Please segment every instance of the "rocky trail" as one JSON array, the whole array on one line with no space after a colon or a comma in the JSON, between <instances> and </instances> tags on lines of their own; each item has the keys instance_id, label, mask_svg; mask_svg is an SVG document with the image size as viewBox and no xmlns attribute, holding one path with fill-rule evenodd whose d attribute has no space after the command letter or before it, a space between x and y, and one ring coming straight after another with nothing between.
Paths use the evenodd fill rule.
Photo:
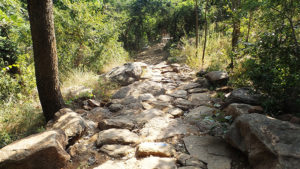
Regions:
<instances>
[{"instance_id":1,"label":"rocky trail","mask_svg":"<svg viewBox=\"0 0 300 169\"><path fill-rule=\"evenodd\" d=\"M300 133L299 127L290 123L277 120L258 114L262 112L262 108L258 104L258 95L253 94L246 88L232 90L224 85L229 78L226 72L217 71L208 73L203 77L196 77L195 72L188 67L177 64L169 64L162 62L156 64L152 59L148 64L140 62L128 63L114 69L104 76L109 79L123 85L112 97L108 103L94 100L88 100L84 102L87 110L81 109L77 110L63 109L56 113L56 118L48 124L48 131L23 139L5 147L0 152L0 168L18 169L41 168L45 169L68 168L123 169L241 169L255 168L264 169L287 168L292 169L299 165ZM290 135L279 133L283 129L293 131ZM225 100L218 97L219 93L225 93Z\"/></svg>"}]
</instances>

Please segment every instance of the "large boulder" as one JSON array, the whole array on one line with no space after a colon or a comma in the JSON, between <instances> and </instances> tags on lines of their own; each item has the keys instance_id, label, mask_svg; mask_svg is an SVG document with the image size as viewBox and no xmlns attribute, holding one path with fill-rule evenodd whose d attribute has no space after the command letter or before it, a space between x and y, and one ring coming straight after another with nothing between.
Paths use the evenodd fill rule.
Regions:
<instances>
[{"instance_id":1,"label":"large boulder","mask_svg":"<svg viewBox=\"0 0 300 169\"><path fill-rule=\"evenodd\" d=\"M225 99L226 104L225 104L226 106L232 103L243 103L253 105L259 105L259 100L260 96L259 94L255 94L251 89L247 88L239 88L234 90L230 93L230 95Z\"/></svg>"},{"instance_id":2,"label":"large boulder","mask_svg":"<svg viewBox=\"0 0 300 169\"><path fill-rule=\"evenodd\" d=\"M106 73L106 78L107 78L118 83L123 86L128 85L138 80L139 80L143 73L143 69L147 69L147 64L140 62L134 62L132 63L127 63L122 66L114 68L107 74Z\"/></svg>"},{"instance_id":3,"label":"large boulder","mask_svg":"<svg viewBox=\"0 0 300 169\"><path fill-rule=\"evenodd\" d=\"M69 111L59 117L55 122L52 128L52 129L56 130L60 130L59 129L63 130L68 139L69 143L69 145L74 144L86 131L88 126L84 119L78 114L74 112L72 112L69 108ZM60 111L56 113L56 116L62 112L63 112L61 109Z\"/></svg>"},{"instance_id":4,"label":"large boulder","mask_svg":"<svg viewBox=\"0 0 300 169\"><path fill-rule=\"evenodd\" d=\"M230 144L248 155L249 161L254 169L298 169L300 165L300 127L292 124L288 122L284 122L276 119L259 114L254 113L252 114L245 114L238 117L232 125L226 137Z\"/></svg>"},{"instance_id":5,"label":"large boulder","mask_svg":"<svg viewBox=\"0 0 300 169\"><path fill-rule=\"evenodd\" d=\"M15 142L5 147L0 150L0 169L59 169L64 167L67 162L70 158L70 157L64 149L67 143L66 136L60 131L49 130L51 131L45 131L45 132L34 135Z\"/></svg>"},{"instance_id":6,"label":"large boulder","mask_svg":"<svg viewBox=\"0 0 300 169\"><path fill-rule=\"evenodd\" d=\"M229 77L227 72L221 71L213 71L208 73L204 76L209 80L210 83L215 84L224 84L228 81Z\"/></svg>"},{"instance_id":7,"label":"large boulder","mask_svg":"<svg viewBox=\"0 0 300 169\"><path fill-rule=\"evenodd\" d=\"M224 110L227 116L228 115L229 115L233 117L233 119L234 119L239 116L243 114L257 113L261 113L263 112L263 108L259 106L254 106L246 104L240 103L233 103L231 104L224 109Z\"/></svg>"}]
</instances>

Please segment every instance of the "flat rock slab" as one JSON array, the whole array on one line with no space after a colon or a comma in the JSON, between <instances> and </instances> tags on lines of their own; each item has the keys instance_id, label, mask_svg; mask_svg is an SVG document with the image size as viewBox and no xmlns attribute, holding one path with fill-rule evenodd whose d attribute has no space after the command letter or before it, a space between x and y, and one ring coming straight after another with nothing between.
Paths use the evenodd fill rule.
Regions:
<instances>
[{"instance_id":1,"label":"flat rock slab","mask_svg":"<svg viewBox=\"0 0 300 169\"><path fill-rule=\"evenodd\" d=\"M180 153L177 157L177 159L178 163L184 166L188 166L196 168L206 169L207 167L205 163L198 159L190 155L184 153Z\"/></svg>"},{"instance_id":2,"label":"flat rock slab","mask_svg":"<svg viewBox=\"0 0 300 169\"><path fill-rule=\"evenodd\" d=\"M137 134L133 133L126 129L109 129L100 132L97 141L97 146L100 146L106 144L135 144L139 142L139 137Z\"/></svg>"},{"instance_id":3,"label":"flat rock slab","mask_svg":"<svg viewBox=\"0 0 300 169\"><path fill-rule=\"evenodd\" d=\"M158 95L158 100L165 102L170 102L174 100L174 98L170 96L166 95L160 95L159 97Z\"/></svg>"},{"instance_id":4,"label":"flat rock slab","mask_svg":"<svg viewBox=\"0 0 300 169\"><path fill-rule=\"evenodd\" d=\"M63 130L68 139L71 144L75 142L77 140L85 133L87 128L87 124L83 118L78 114L74 112L69 112L65 114L59 117L59 118L54 124L52 128L52 129L57 130L61 129L62 130Z\"/></svg>"},{"instance_id":5,"label":"flat rock slab","mask_svg":"<svg viewBox=\"0 0 300 169\"><path fill-rule=\"evenodd\" d=\"M189 83L185 85L179 87L179 89L186 90L193 89L199 87L201 87L201 84L197 83Z\"/></svg>"},{"instance_id":6,"label":"flat rock slab","mask_svg":"<svg viewBox=\"0 0 300 169\"><path fill-rule=\"evenodd\" d=\"M140 161L140 168L143 169L175 169L177 168L176 163L176 159L172 158L167 158L151 157L147 157L149 158L145 158Z\"/></svg>"},{"instance_id":7,"label":"flat rock slab","mask_svg":"<svg viewBox=\"0 0 300 169\"><path fill-rule=\"evenodd\" d=\"M182 110L178 108L172 108L174 109L169 109L168 113L175 117L178 117L183 115L184 114L183 110Z\"/></svg>"},{"instance_id":8,"label":"flat rock slab","mask_svg":"<svg viewBox=\"0 0 300 169\"><path fill-rule=\"evenodd\" d=\"M127 145L103 145L100 149L100 151L107 153L110 156L116 158L118 158L126 156L131 153L134 153L135 152L135 148L132 147Z\"/></svg>"},{"instance_id":9,"label":"flat rock slab","mask_svg":"<svg viewBox=\"0 0 300 169\"><path fill-rule=\"evenodd\" d=\"M207 105L210 100L211 100L210 95L209 93L194 93L190 95L188 99L188 100L192 102L192 104L197 105Z\"/></svg>"},{"instance_id":10,"label":"flat rock slab","mask_svg":"<svg viewBox=\"0 0 300 169\"><path fill-rule=\"evenodd\" d=\"M153 157L149 157L139 160L135 159L137 158L133 158L126 160L116 160L112 161L112 160L107 161L99 166L94 168L95 169L175 169L177 168L176 163L176 159L172 158L167 158Z\"/></svg>"},{"instance_id":11,"label":"flat rock slab","mask_svg":"<svg viewBox=\"0 0 300 169\"><path fill-rule=\"evenodd\" d=\"M118 118L118 115L117 117L110 119L105 119L101 121L98 123L98 127L100 130L104 130L112 128L118 128L131 130L133 129L135 125L134 124L131 120L127 118L121 117Z\"/></svg>"},{"instance_id":12,"label":"flat rock slab","mask_svg":"<svg viewBox=\"0 0 300 169\"><path fill-rule=\"evenodd\" d=\"M197 127L189 125L190 124L185 124L183 120L178 118L179 119L171 119L164 117L157 117L150 120L145 124L144 128L140 130L141 139L144 141L154 141L169 138L178 135L185 135L193 133L197 133L198 131Z\"/></svg>"},{"instance_id":13,"label":"flat rock slab","mask_svg":"<svg viewBox=\"0 0 300 169\"><path fill-rule=\"evenodd\" d=\"M0 150L0 169L20 169L22 168L27 169L54 169L63 168L67 162L70 158L69 154L63 149L67 145L66 136L62 133L57 131L51 130L52 131L47 131L22 139L11 144L5 147Z\"/></svg>"},{"instance_id":14,"label":"flat rock slab","mask_svg":"<svg viewBox=\"0 0 300 169\"><path fill-rule=\"evenodd\" d=\"M153 118L160 116L163 116L164 114L164 112L158 109L148 109L150 110L145 110L139 114L135 115L132 115L131 119L132 117L132 121L133 120L138 124L142 124L147 122Z\"/></svg>"},{"instance_id":15,"label":"flat rock slab","mask_svg":"<svg viewBox=\"0 0 300 169\"><path fill-rule=\"evenodd\" d=\"M187 92L186 90L176 90L172 92L170 92L166 93L170 96L178 98L186 98L188 93Z\"/></svg>"},{"instance_id":16,"label":"flat rock slab","mask_svg":"<svg viewBox=\"0 0 300 169\"><path fill-rule=\"evenodd\" d=\"M162 157L170 157L174 156L175 152L176 152L174 148L169 144L162 142L146 142L138 145L136 155L139 157L155 156Z\"/></svg>"},{"instance_id":17,"label":"flat rock slab","mask_svg":"<svg viewBox=\"0 0 300 169\"><path fill-rule=\"evenodd\" d=\"M96 169L140 169L139 164L138 165L139 161L135 158L132 158L128 160L109 160L102 164L97 167L93 168Z\"/></svg>"},{"instance_id":18,"label":"flat rock slab","mask_svg":"<svg viewBox=\"0 0 300 169\"><path fill-rule=\"evenodd\" d=\"M190 93L202 93L210 91L206 88L194 88L187 91Z\"/></svg>"},{"instance_id":19,"label":"flat rock slab","mask_svg":"<svg viewBox=\"0 0 300 169\"><path fill-rule=\"evenodd\" d=\"M201 137L199 136L188 136L183 139L186 147L189 153L193 156L208 164L207 165L208 169L230 169L231 167L231 156L233 152L232 148L224 141L221 139L216 137L208 136Z\"/></svg>"},{"instance_id":20,"label":"flat rock slab","mask_svg":"<svg viewBox=\"0 0 300 169\"><path fill-rule=\"evenodd\" d=\"M204 119L207 116L212 116L217 110L213 108L205 106L200 106L198 107L193 109L186 115L185 119L189 121L190 122L194 122L194 123Z\"/></svg>"}]
</instances>

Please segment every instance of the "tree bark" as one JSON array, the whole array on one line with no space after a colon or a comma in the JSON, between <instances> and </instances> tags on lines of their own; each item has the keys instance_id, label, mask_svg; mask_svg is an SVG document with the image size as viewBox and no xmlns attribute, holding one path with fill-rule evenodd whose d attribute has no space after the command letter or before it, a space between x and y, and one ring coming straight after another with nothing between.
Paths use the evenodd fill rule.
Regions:
<instances>
[{"instance_id":1,"label":"tree bark","mask_svg":"<svg viewBox=\"0 0 300 169\"><path fill-rule=\"evenodd\" d=\"M232 4L233 18L233 24L232 41L232 52L235 53L237 49L238 45L239 38L240 34L240 22L238 11L240 7L240 4L241 0L232 0ZM233 68L234 66L234 62L233 64L234 60L233 55L231 56L231 60L230 67Z\"/></svg>"},{"instance_id":2,"label":"tree bark","mask_svg":"<svg viewBox=\"0 0 300 169\"><path fill-rule=\"evenodd\" d=\"M208 0L206 0L205 13L205 36L203 49L202 60L202 68L204 64L204 62L206 48L207 39L208 29L207 13L208 7Z\"/></svg>"},{"instance_id":3,"label":"tree bark","mask_svg":"<svg viewBox=\"0 0 300 169\"><path fill-rule=\"evenodd\" d=\"M51 120L56 112L64 106L64 102L61 94L60 89L58 73L58 64L56 48L56 43L54 27L54 23L53 10L52 8L53 4L52 0L28 0L28 7L29 15L33 45L35 67L36 79L37 86L40 100L42 107L44 115L47 121Z\"/></svg>"},{"instance_id":4,"label":"tree bark","mask_svg":"<svg viewBox=\"0 0 300 169\"><path fill-rule=\"evenodd\" d=\"M247 33L246 42L249 42L249 38L250 34L251 24L253 12L251 10L249 14L248 28Z\"/></svg>"},{"instance_id":5,"label":"tree bark","mask_svg":"<svg viewBox=\"0 0 300 169\"><path fill-rule=\"evenodd\" d=\"M198 0L195 0L195 13L196 25L195 29L196 33L195 31L196 35L196 58L198 58L198 53L199 39L198 24Z\"/></svg>"}]
</instances>

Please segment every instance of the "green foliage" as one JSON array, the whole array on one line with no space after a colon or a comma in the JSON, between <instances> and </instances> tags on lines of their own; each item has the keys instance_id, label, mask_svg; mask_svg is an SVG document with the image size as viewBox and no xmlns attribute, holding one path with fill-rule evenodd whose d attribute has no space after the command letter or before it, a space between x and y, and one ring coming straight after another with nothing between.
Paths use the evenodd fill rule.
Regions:
<instances>
[{"instance_id":1,"label":"green foliage","mask_svg":"<svg viewBox=\"0 0 300 169\"><path fill-rule=\"evenodd\" d=\"M60 1L60 5L55 10L55 23L59 62L59 66L60 70L69 70L73 68L82 68L85 70L91 70L96 72L100 72L104 65L109 63L112 61L124 61L128 56L127 52L122 48L122 44L118 41L118 37L121 32L120 28L127 17L109 10L102 11L102 4L98 1L78 1L74 2L67 0Z\"/></svg>"}]
</instances>

